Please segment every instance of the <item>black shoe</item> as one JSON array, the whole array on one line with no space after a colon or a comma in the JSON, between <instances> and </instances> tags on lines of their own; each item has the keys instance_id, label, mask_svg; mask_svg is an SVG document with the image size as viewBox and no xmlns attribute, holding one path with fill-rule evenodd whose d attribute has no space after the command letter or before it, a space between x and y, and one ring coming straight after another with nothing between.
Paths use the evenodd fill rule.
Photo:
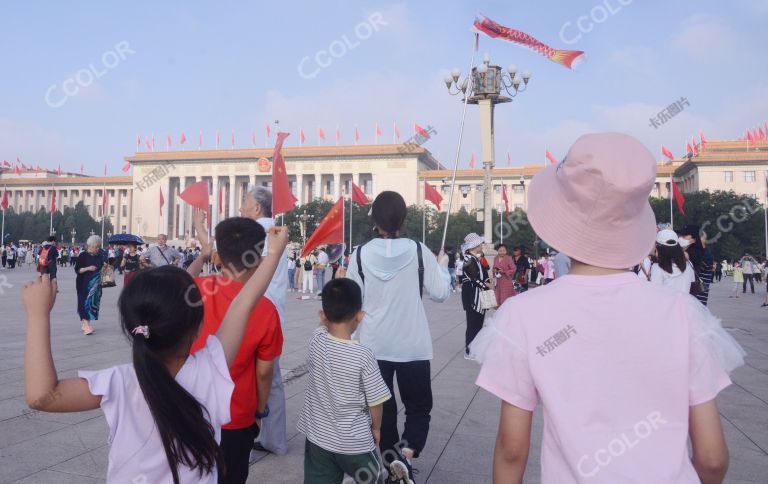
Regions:
<instances>
[{"instance_id":1,"label":"black shoe","mask_svg":"<svg viewBox=\"0 0 768 484\"><path fill-rule=\"evenodd\" d=\"M260 442L261 441L254 441L252 449L254 450L267 453L271 453L271 451L265 448Z\"/></svg>"}]
</instances>

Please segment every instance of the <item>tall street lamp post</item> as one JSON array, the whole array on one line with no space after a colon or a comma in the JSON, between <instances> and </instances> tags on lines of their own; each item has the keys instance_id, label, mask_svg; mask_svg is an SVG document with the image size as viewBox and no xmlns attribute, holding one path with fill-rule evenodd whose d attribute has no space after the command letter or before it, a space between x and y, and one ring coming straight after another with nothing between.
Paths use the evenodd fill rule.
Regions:
<instances>
[{"instance_id":1,"label":"tall street lamp post","mask_svg":"<svg viewBox=\"0 0 768 484\"><path fill-rule=\"evenodd\" d=\"M526 90L531 74L527 71L519 74L516 65L511 65L504 71L498 65L491 65L489 55L485 53L481 64L473 68L471 74L471 92L467 92L470 84L468 77L460 81L461 71L455 67L444 80L450 94L455 95L460 94L465 97L468 104L477 104L480 108L481 147L484 170L484 239L486 244L492 244L492 169L495 161L494 140L494 108L496 104L511 102L519 93ZM502 87L508 96L501 95Z\"/></svg>"}]
</instances>

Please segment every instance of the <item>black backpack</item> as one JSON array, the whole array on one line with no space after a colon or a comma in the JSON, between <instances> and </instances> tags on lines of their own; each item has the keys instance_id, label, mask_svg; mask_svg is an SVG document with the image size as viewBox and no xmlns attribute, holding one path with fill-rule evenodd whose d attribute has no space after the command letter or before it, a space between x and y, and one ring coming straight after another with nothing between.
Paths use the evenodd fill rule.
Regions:
<instances>
[{"instance_id":1,"label":"black backpack","mask_svg":"<svg viewBox=\"0 0 768 484\"><path fill-rule=\"evenodd\" d=\"M312 270L312 264L310 260L309 259L305 259L304 266L303 264L304 270L308 271Z\"/></svg>"},{"instance_id":2,"label":"black backpack","mask_svg":"<svg viewBox=\"0 0 768 484\"><path fill-rule=\"evenodd\" d=\"M420 243L416 242L417 247L418 267L419 284L419 288L420 298L423 294L424 270L423 258L422 253L422 248ZM358 267L358 273L361 281L364 285L364 276L362 267L361 256L361 251L363 244L356 249L356 259Z\"/></svg>"}]
</instances>

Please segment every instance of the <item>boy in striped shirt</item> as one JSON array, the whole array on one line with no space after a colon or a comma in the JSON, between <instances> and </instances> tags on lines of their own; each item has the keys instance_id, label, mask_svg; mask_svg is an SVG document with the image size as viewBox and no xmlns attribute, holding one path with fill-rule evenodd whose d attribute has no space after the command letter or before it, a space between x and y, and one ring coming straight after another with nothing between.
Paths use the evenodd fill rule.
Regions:
<instances>
[{"instance_id":1,"label":"boy in striped shirt","mask_svg":"<svg viewBox=\"0 0 768 484\"><path fill-rule=\"evenodd\" d=\"M382 415L382 404L392 396L382 378L373 352L350 338L363 318L361 289L353 280L341 278L330 281L322 290L321 326L314 331L309 348L309 377L303 406L297 427L306 437L304 460L304 483L341 483L346 473L358 483L384 483L381 459L377 453Z\"/></svg>"}]
</instances>

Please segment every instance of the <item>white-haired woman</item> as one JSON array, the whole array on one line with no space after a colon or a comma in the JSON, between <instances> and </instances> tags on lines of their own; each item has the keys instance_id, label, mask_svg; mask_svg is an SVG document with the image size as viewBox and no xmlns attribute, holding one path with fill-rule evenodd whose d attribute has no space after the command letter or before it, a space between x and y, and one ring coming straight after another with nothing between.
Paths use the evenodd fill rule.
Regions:
<instances>
[{"instance_id":1,"label":"white-haired woman","mask_svg":"<svg viewBox=\"0 0 768 484\"><path fill-rule=\"evenodd\" d=\"M82 322L82 330L85 335L91 335L94 330L91 326L90 322L98 319L102 289L101 271L106 262L105 252L101 249L102 243L102 238L96 235L91 235L87 240L87 249L79 254L74 269L77 275L76 280L76 289L78 302L77 306L78 314Z\"/></svg>"}]
</instances>

